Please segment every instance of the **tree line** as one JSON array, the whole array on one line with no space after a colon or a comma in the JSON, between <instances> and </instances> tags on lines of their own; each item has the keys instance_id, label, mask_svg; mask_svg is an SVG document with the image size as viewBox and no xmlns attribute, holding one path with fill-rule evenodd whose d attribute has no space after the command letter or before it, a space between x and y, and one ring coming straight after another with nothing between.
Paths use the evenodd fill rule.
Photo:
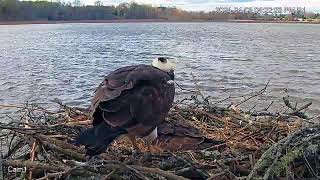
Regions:
<instances>
[{"instance_id":1,"label":"tree line","mask_svg":"<svg viewBox=\"0 0 320 180\"><path fill-rule=\"evenodd\" d=\"M263 16L252 13L221 13L213 11L211 12L202 12L204 11L195 12L185 11L177 8L159 7L154 7L150 5L134 3L122 3L117 6L106 6L99 0L95 1L93 5L82 5L81 0L73 0L73 2L53 1L40 0L34 1L4 0L0 0L0 21L19 21L38 20L59 21L82 20L101 20L124 19L152 19L177 20L219 20L242 19L255 19L260 18Z\"/></svg>"},{"instance_id":2,"label":"tree line","mask_svg":"<svg viewBox=\"0 0 320 180\"><path fill-rule=\"evenodd\" d=\"M233 15L229 14L219 15L212 12L208 13L204 12L189 12L175 8L159 7L154 7L150 5L133 3L122 3L117 6L104 6L102 2L98 0L92 5L82 5L80 0L75 0L71 3L47 1L44 0L34 1L4 0L0 0L0 20L5 21L17 21L40 20L56 21L83 20L100 20L123 19L154 19L177 20L198 20L233 19L238 15Z\"/></svg>"}]
</instances>

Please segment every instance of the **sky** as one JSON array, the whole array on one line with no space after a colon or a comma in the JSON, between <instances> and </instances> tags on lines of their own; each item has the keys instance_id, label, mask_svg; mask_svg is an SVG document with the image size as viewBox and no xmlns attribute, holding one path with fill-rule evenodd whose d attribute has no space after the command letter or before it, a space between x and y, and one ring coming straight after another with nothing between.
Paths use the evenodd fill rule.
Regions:
<instances>
[{"instance_id":1,"label":"sky","mask_svg":"<svg viewBox=\"0 0 320 180\"><path fill-rule=\"evenodd\" d=\"M214 10L218 7L226 7L224 6L233 7L283 7L281 8L288 7L305 7L307 11L320 12L320 0L134 0L135 2L149 4L156 6L174 6L186 10L197 11L201 10L206 11ZM104 5L116 5L123 2L129 2L133 0L101 0ZM81 0L86 4L93 4L94 0Z\"/></svg>"}]
</instances>

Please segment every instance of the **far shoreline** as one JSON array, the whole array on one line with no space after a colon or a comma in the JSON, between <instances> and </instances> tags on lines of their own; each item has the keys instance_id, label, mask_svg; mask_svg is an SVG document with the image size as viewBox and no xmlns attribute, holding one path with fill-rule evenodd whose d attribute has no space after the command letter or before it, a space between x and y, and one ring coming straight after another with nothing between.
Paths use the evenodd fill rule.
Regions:
<instances>
[{"instance_id":1,"label":"far shoreline","mask_svg":"<svg viewBox=\"0 0 320 180\"><path fill-rule=\"evenodd\" d=\"M277 23L304 24L320 24L320 21L315 21L311 22L305 21L289 21L269 20L176 20L156 19L114 19L110 20L78 20L58 21L39 20L25 21L0 21L0 25L13 25L34 24L61 24L82 23L162 23L171 22L176 23L195 22L217 22L238 23Z\"/></svg>"}]
</instances>

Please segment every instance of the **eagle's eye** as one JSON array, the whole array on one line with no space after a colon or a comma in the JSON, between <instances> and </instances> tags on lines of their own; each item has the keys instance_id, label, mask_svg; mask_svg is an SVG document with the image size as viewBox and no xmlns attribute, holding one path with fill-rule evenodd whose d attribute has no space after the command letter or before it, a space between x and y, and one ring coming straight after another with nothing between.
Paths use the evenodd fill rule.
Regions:
<instances>
[{"instance_id":1,"label":"eagle's eye","mask_svg":"<svg viewBox=\"0 0 320 180\"><path fill-rule=\"evenodd\" d=\"M159 61L162 63L166 63L167 61L167 59L162 57L159 57L158 60Z\"/></svg>"}]
</instances>

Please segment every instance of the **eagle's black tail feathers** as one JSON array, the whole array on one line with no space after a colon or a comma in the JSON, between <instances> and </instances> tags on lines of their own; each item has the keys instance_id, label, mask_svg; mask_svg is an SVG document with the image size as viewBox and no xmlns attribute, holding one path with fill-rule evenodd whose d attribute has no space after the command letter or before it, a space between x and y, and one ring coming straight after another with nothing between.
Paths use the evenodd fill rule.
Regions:
<instances>
[{"instance_id":1,"label":"eagle's black tail feathers","mask_svg":"<svg viewBox=\"0 0 320 180\"><path fill-rule=\"evenodd\" d=\"M103 121L101 123L97 125L92 128L87 129L80 133L76 139L75 140L75 145L85 145L86 151L86 156L92 157L93 156L98 155L104 152L107 148L110 143L117 137L122 134L124 134L128 132L124 129L111 127L107 122Z\"/></svg>"}]
</instances>

